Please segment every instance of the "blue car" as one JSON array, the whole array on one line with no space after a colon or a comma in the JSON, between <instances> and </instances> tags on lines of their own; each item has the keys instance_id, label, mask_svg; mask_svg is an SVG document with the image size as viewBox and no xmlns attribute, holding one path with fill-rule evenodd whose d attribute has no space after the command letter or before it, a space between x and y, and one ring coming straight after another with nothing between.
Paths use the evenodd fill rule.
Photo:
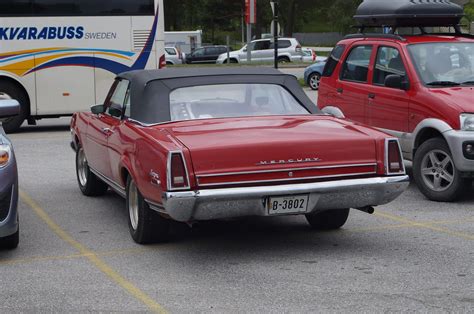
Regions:
<instances>
[{"instance_id":1,"label":"blue car","mask_svg":"<svg viewBox=\"0 0 474 314\"><path fill-rule=\"evenodd\" d=\"M15 116L19 114L20 106L16 100L0 100L0 249L13 249L17 247L19 242L19 233L18 212L17 208L18 204L18 180L17 167L12 145L5 133L1 124L2 121Z\"/></svg>"},{"instance_id":2,"label":"blue car","mask_svg":"<svg viewBox=\"0 0 474 314\"><path fill-rule=\"evenodd\" d=\"M317 62L307 67L304 72L304 78L305 82L310 88L314 90L318 90L319 86L320 79L324 68L326 63L327 62L323 61L321 62Z\"/></svg>"}]
</instances>

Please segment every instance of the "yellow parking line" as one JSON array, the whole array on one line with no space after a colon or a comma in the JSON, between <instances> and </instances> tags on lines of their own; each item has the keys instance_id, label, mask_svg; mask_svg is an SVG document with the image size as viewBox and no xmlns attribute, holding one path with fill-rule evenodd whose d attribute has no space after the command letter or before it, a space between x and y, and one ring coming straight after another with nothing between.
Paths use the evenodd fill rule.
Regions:
<instances>
[{"instance_id":1,"label":"yellow parking line","mask_svg":"<svg viewBox=\"0 0 474 314\"><path fill-rule=\"evenodd\" d=\"M165 309L146 294L114 270L107 264L95 253L74 239L56 223L49 216L31 197L24 192L20 190L20 198L33 209L33 210L48 226L51 230L59 236L62 240L66 242L77 250L101 271L117 284L124 289L131 295L142 302L153 311L159 313L167 313Z\"/></svg>"},{"instance_id":2,"label":"yellow parking line","mask_svg":"<svg viewBox=\"0 0 474 314\"><path fill-rule=\"evenodd\" d=\"M415 227L427 229L450 235L469 240L474 240L474 235L469 234L460 232L453 231L445 228L434 226L432 224L413 221L397 216L387 213L378 211L374 214L377 216L383 217L388 219L402 223L411 225Z\"/></svg>"},{"instance_id":3,"label":"yellow parking line","mask_svg":"<svg viewBox=\"0 0 474 314\"><path fill-rule=\"evenodd\" d=\"M432 220L434 221L426 221L419 223L406 223L396 224L384 225L373 227L357 228L349 229L346 231L357 232L361 232L380 231L393 229L418 227L420 224L427 225L453 224L457 224L461 223L472 222L474 221L474 218L468 218L466 219L462 219L464 220L457 219L438 221Z\"/></svg>"},{"instance_id":4,"label":"yellow parking line","mask_svg":"<svg viewBox=\"0 0 474 314\"><path fill-rule=\"evenodd\" d=\"M15 264L30 263L40 261L61 260L81 258L87 257L87 254L76 254L67 255L49 256L37 256L22 258L6 260L0 261L0 265L8 265ZM122 250L114 250L102 252L95 252L96 255L101 256L117 256L122 254L143 253L148 251L144 249L124 249Z\"/></svg>"}]
</instances>

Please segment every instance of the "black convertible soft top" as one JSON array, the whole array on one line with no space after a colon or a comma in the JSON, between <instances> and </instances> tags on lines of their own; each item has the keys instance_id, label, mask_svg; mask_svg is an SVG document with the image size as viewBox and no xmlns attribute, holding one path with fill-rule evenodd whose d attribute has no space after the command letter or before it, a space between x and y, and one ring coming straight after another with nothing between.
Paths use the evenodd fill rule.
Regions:
<instances>
[{"instance_id":1,"label":"black convertible soft top","mask_svg":"<svg viewBox=\"0 0 474 314\"><path fill-rule=\"evenodd\" d=\"M170 121L170 93L177 88L205 85L236 84L244 84L248 83L263 84L273 84L282 86L288 90L310 113L318 113L319 111L300 86L295 76L283 73L275 69L267 67L224 67L218 68L197 68L177 69L143 70L126 72L118 75L118 79L125 79L129 81L131 85L130 93L131 97L130 102L131 106L130 118L143 123L150 124Z\"/></svg>"}]
</instances>

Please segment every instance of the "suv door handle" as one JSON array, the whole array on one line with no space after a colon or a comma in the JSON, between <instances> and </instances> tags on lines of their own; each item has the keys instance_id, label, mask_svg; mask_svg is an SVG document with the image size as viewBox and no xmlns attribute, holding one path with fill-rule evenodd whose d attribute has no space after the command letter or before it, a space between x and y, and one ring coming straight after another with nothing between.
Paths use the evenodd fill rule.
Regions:
<instances>
[{"instance_id":1,"label":"suv door handle","mask_svg":"<svg viewBox=\"0 0 474 314\"><path fill-rule=\"evenodd\" d=\"M336 92L337 90L337 93L342 94L343 92L343 88L337 88Z\"/></svg>"},{"instance_id":2,"label":"suv door handle","mask_svg":"<svg viewBox=\"0 0 474 314\"><path fill-rule=\"evenodd\" d=\"M373 93L369 93L368 96L369 99L375 99L376 95Z\"/></svg>"}]
</instances>

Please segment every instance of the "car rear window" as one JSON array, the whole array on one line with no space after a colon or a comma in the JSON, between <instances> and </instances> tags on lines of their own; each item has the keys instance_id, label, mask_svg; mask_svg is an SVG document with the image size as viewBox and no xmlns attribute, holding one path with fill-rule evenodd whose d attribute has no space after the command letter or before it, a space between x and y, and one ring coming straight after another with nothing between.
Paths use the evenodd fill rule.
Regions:
<instances>
[{"instance_id":1,"label":"car rear window","mask_svg":"<svg viewBox=\"0 0 474 314\"><path fill-rule=\"evenodd\" d=\"M337 45L332 51L329 58L328 59L324 69L323 72L322 76L328 77L332 76L333 73L345 49L345 45Z\"/></svg>"},{"instance_id":2,"label":"car rear window","mask_svg":"<svg viewBox=\"0 0 474 314\"><path fill-rule=\"evenodd\" d=\"M176 53L175 49L171 48L165 48L166 52L171 55L176 55Z\"/></svg>"},{"instance_id":3,"label":"car rear window","mask_svg":"<svg viewBox=\"0 0 474 314\"><path fill-rule=\"evenodd\" d=\"M294 96L289 93L284 87L274 84L248 84L232 84L206 85L178 88L170 93L170 105L171 121L233 117L252 116L279 115L292 115L309 114L308 110L301 105Z\"/></svg>"},{"instance_id":4,"label":"car rear window","mask_svg":"<svg viewBox=\"0 0 474 314\"><path fill-rule=\"evenodd\" d=\"M288 40L279 40L278 43L279 48L287 48L291 47L291 42Z\"/></svg>"}]
</instances>

